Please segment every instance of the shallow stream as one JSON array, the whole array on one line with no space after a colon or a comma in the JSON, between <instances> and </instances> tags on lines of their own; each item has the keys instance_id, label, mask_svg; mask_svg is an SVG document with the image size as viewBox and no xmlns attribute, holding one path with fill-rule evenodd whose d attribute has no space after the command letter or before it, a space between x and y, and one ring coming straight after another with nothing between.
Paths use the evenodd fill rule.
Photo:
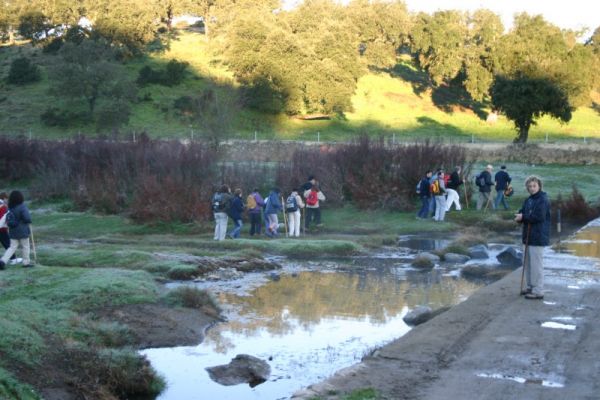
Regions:
<instances>
[{"instance_id":1,"label":"shallow stream","mask_svg":"<svg viewBox=\"0 0 600 400\"><path fill-rule=\"evenodd\" d=\"M434 250L446 246L448 241L407 237L397 247L386 249L377 254L345 260L325 260L297 263L282 259L278 260L285 267L280 272L250 273L238 280L194 283L197 287L209 289L218 296L228 320L210 329L204 341L197 346L153 349L143 351L154 367L166 378L168 385L159 400L232 399L286 399L297 390L324 379L340 369L354 364L370 351L400 337L410 330L401 318L417 305L428 305L434 309L462 302L485 283L462 280L459 266L439 264L428 272L413 269L409 264L419 250ZM205 368L229 363L237 354L249 354L269 362L272 374L268 381L253 388L248 385L223 386L211 380ZM547 252L550 279L561 279L564 263L581 267L587 277L592 263L587 257L600 255L600 228L592 226L565 244L576 255ZM495 256L503 246L491 245L489 263L496 263Z\"/></svg>"}]
</instances>

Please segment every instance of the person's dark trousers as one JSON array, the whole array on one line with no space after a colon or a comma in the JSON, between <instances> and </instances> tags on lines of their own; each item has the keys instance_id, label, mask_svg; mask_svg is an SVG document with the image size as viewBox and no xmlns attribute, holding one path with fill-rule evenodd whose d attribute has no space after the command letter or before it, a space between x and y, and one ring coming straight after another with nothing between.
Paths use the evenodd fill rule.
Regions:
<instances>
[{"instance_id":1,"label":"person's dark trousers","mask_svg":"<svg viewBox=\"0 0 600 400\"><path fill-rule=\"evenodd\" d=\"M0 231L0 242L5 249L5 250L9 248L10 246L10 238L8 232L4 231ZM13 256L10 258L15 260L16 256L14 253Z\"/></svg>"},{"instance_id":2,"label":"person's dark trousers","mask_svg":"<svg viewBox=\"0 0 600 400\"><path fill-rule=\"evenodd\" d=\"M436 206L435 200L435 196L432 196L428 197L428 199L429 204L428 205L428 213L430 210L432 218L435 214ZM428 217L428 215L425 216Z\"/></svg>"},{"instance_id":3,"label":"person's dark trousers","mask_svg":"<svg viewBox=\"0 0 600 400\"><path fill-rule=\"evenodd\" d=\"M311 208L307 207L306 209L305 226L306 229L309 229L311 222L313 222L317 225L321 224L321 215L320 208Z\"/></svg>"},{"instance_id":4,"label":"person's dark trousers","mask_svg":"<svg viewBox=\"0 0 600 400\"><path fill-rule=\"evenodd\" d=\"M261 214L259 213L251 213L250 215L249 213L251 226L250 229L250 235L252 236L255 234L261 235L261 227L262 223L261 218Z\"/></svg>"},{"instance_id":5,"label":"person's dark trousers","mask_svg":"<svg viewBox=\"0 0 600 400\"><path fill-rule=\"evenodd\" d=\"M427 218L429 210L430 197L426 196L422 196L420 197L422 205L417 215L420 218Z\"/></svg>"}]
</instances>

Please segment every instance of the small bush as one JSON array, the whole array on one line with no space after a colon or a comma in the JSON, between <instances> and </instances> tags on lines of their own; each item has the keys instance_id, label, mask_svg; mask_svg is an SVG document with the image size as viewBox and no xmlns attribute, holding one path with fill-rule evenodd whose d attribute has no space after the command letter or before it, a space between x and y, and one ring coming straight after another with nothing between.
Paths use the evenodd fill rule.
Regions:
<instances>
[{"instance_id":1,"label":"small bush","mask_svg":"<svg viewBox=\"0 0 600 400\"><path fill-rule=\"evenodd\" d=\"M412 261L411 265L417 268L426 269L428 269L433 268L435 264L431 259L425 256L419 255Z\"/></svg>"},{"instance_id":2,"label":"small bush","mask_svg":"<svg viewBox=\"0 0 600 400\"><path fill-rule=\"evenodd\" d=\"M199 275L199 270L197 266L175 266L170 269L167 273L167 278L174 280L191 280L195 278Z\"/></svg>"},{"instance_id":3,"label":"small bush","mask_svg":"<svg viewBox=\"0 0 600 400\"><path fill-rule=\"evenodd\" d=\"M187 116L192 116L196 108L195 100L190 96L185 95L178 98L174 100L173 107L178 111L180 115Z\"/></svg>"},{"instance_id":4,"label":"small bush","mask_svg":"<svg viewBox=\"0 0 600 400\"><path fill-rule=\"evenodd\" d=\"M7 79L7 82L11 84L22 85L38 81L41 79L41 75L38 66L30 62L29 58L21 57L14 60L11 64L9 72Z\"/></svg>"},{"instance_id":5,"label":"small bush","mask_svg":"<svg viewBox=\"0 0 600 400\"><path fill-rule=\"evenodd\" d=\"M49 107L40 117L41 122L45 125L48 126L66 127L71 126L79 122L85 122L87 119L85 113L79 113L66 110L61 110L55 107Z\"/></svg>"},{"instance_id":6,"label":"small bush","mask_svg":"<svg viewBox=\"0 0 600 400\"><path fill-rule=\"evenodd\" d=\"M452 243L443 250L443 254L449 253L453 253L465 255L469 256L469 249L464 246L460 244L456 243Z\"/></svg>"},{"instance_id":7,"label":"small bush","mask_svg":"<svg viewBox=\"0 0 600 400\"><path fill-rule=\"evenodd\" d=\"M62 47L64 43L64 41L62 37L57 37L55 38L54 38L48 42L43 46L42 52L46 54L56 54Z\"/></svg>"},{"instance_id":8,"label":"small bush","mask_svg":"<svg viewBox=\"0 0 600 400\"><path fill-rule=\"evenodd\" d=\"M211 309L217 312L220 312L220 308L213 296L207 291L191 287L181 286L169 292L166 298L167 302L172 305L177 305L189 308L198 309L209 310Z\"/></svg>"},{"instance_id":9,"label":"small bush","mask_svg":"<svg viewBox=\"0 0 600 400\"><path fill-rule=\"evenodd\" d=\"M141 86L154 83L159 83L162 78L160 71L155 70L149 66L144 66L139 72L136 82Z\"/></svg>"},{"instance_id":10,"label":"small bush","mask_svg":"<svg viewBox=\"0 0 600 400\"><path fill-rule=\"evenodd\" d=\"M568 198L563 199L560 193L554 204L555 210L560 210L562 221L577 224L583 224L600 216L600 207L590 205L575 185L573 185L572 192Z\"/></svg>"},{"instance_id":11,"label":"small bush","mask_svg":"<svg viewBox=\"0 0 600 400\"><path fill-rule=\"evenodd\" d=\"M172 59L167 64L164 70L156 70L149 66L144 66L139 72L136 82L142 86L149 84L158 84L166 86L175 86L181 83L185 77L185 73L189 64L186 62L182 62Z\"/></svg>"}]
</instances>

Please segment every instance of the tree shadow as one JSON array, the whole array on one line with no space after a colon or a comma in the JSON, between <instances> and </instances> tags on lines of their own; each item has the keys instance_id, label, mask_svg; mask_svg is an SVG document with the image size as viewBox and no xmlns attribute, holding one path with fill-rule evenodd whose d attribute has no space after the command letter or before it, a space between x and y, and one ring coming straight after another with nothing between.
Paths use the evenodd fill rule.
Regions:
<instances>
[{"instance_id":1,"label":"tree shadow","mask_svg":"<svg viewBox=\"0 0 600 400\"><path fill-rule=\"evenodd\" d=\"M594 100L592 103L592 104L591 108L599 114L600 114L600 103L595 102Z\"/></svg>"},{"instance_id":2,"label":"tree shadow","mask_svg":"<svg viewBox=\"0 0 600 400\"><path fill-rule=\"evenodd\" d=\"M433 88L432 93L432 101L437 108L447 113L451 114L455 112L473 113L482 120L487 119L487 113L484 108L484 104L480 102L473 100L464 87L459 82L452 82L448 84L443 84Z\"/></svg>"},{"instance_id":3,"label":"tree shadow","mask_svg":"<svg viewBox=\"0 0 600 400\"><path fill-rule=\"evenodd\" d=\"M416 67L412 63L405 61L401 61L391 68L380 68L373 66L369 67L370 70L374 72L381 72L388 73L391 77L398 78L410 83L413 89L413 91L416 95L420 96L433 86L428 74L424 71Z\"/></svg>"}]
</instances>

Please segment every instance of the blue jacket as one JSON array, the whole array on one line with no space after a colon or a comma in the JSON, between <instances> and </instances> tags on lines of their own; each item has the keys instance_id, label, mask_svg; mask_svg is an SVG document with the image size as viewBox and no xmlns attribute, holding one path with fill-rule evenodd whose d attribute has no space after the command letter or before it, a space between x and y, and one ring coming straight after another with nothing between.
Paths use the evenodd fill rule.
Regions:
<instances>
[{"instance_id":1,"label":"blue jacket","mask_svg":"<svg viewBox=\"0 0 600 400\"><path fill-rule=\"evenodd\" d=\"M426 177L422 178L419 184L419 193L420 197L430 197L430 178Z\"/></svg>"},{"instance_id":2,"label":"blue jacket","mask_svg":"<svg viewBox=\"0 0 600 400\"><path fill-rule=\"evenodd\" d=\"M244 211L244 205L241 198L238 196L233 196L228 212L229 217L230 217L234 220L238 220L242 219L242 215Z\"/></svg>"},{"instance_id":3,"label":"blue jacket","mask_svg":"<svg viewBox=\"0 0 600 400\"><path fill-rule=\"evenodd\" d=\"M279 198L279 193L272 191L269 195L267 205L265 210L265 214L277 214L282 208L281 202Z\"/></svg>"},{"instance_id":4,"label":"blue jacket","mask_svg":"<svg viewBox=\"0 0 600 400\"><path fill-rule=\"evenodd\" d=\"M550 203L545 192L540 191L526 199L519 213L523 215L523 223L522 238L523 244L528 244L534 246L545 246L549 245L550 237L550 225L551 221L550 208Z\"/></svg>"},{"instance_id":5,"label":"blue jacket","mask_svg":"<svg viewBox=\"0 0 600 400\"><path fill-rule=\"evenodd\" d=\"M512 181L512 179L506 171L503 170L499 171L495 174L496 187L496 191L498 191L505 190L510 182Z\"/></svg>"},{"instance_id":6,"label":"blue jacket","mask_svg":"<svg viewBox=\"0 0 600 400\"><path fill-rule=\"evenodd\" d=\"M29 225L32 223L29 211L25 205L26 204L20 204L13 208L8 210L16 217L17 225L13 227L9 226L9 237L16 240L20 239L24 239L29 237L31 233ZM7 217L7 224L8 222L8 215Z\"/></svg>"}]
</instances>

